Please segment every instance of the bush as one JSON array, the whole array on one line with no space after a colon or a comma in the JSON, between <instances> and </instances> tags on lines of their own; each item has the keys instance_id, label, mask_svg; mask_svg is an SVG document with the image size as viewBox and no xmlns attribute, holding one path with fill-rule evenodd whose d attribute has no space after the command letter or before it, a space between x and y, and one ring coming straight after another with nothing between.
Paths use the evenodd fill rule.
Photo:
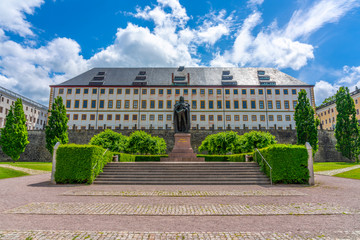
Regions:
<instances>
[{"instance_id":1,"label":"bush","mask_svg":"<svg viewBox=\"0 0 360 240\"><path fill-rule=\"evenodd\" d=\"M118 156L119 163L120 162L135 162L135 156L130 154L120 153L115 153L113 154Z\"/></svg>"},{"instance_id":2,"label":"bush","mask_svg":"<svg viewBox=\"0 0 360 240\"><path fill-rule=\"evenodd\" d=\"M229 155L228 157L228 161L233 162L245 162L246 160L246 155L251 155L252 158L253 153L240 153L242 154L237 154Z\"/></svg>"},{"instance_id":3,"label":"bush","mask_svg":"<svg viewBox=\"0 0 360 240\"><path fill-rule=\"evenodd\" d=\"M198 154L197 157L201 157L205 158L205 161L208 162L227 162L230 155L206 155Z\"/></svg>"},{"instance_id":4,"label":"bush","mask_svg":"<svg viewBox=\"0 0 360 240\"><path fill-rule=\"evenodd\" d=\"M91 184L95 178L102 170L105 165L112 160L113 153L104 149L104 148L97 146L87 145L83 145L69 144L67 145L60 145L57 151L56 156L56 164L55 181L58 183L86 183Z\"/></svg>"},{"instance_id":5,"label":"bush","mask_svg":"<svg viewBox=\"0 0 360 240\"><path fill-rule=\"evenodd\" d=\"M129 137L127 147L124 151L127 153L138 154L164 154L166 151L166 143L164 139L158 137L154 137L147 133L143 131L134 131Z\"/></svg>"},{"instance_id":6,"label":"bush","mask_svg":"<svg viewBox=\"0 0 360 240\"><path fill-rule=\"evenodd\" d=\"M227 131L229 132L223 132L207 136L200 146L198 150L201 152L206 151L211 155L217 154L218 155L223 155L230 152L234 152L233 151L238 142L240 137L237 133L232 131Z\"/></svg>"},{"instance_id":7,"label":"bush","mask_svg":"<svg viewBox=\"0 0 360 240\"><path fill-rule=\"evenodd\" d=\"M134 155L135 159L135 162L139 162L156 161L160 161L160 158L166 158L169 156L167 155Z\"/></svg>"},{"instance_id":8,"label":"bush","mask_svg":"<svg viewBox=\"0 0 360 240\"><path fill-rule=\"evenodd\" d=\"M275 183L308 183L309 176L309 172L307 167L308 159L308 155L305 146L295 145L276 144L259 150L263 157L265 158L272 168L272 181ZM269 168L266 163L263 163L261 157L258 152L254 152L254 157L259 164L266 175L270 177L270 172Z\"/></svg>"},{"instance_id":9,"label":"bush","mask_svg":"<svg viewBox=\"0 0 360 240\"><path fill-rule=\"evenodd\" d=\"M123 152L126 147L127 147L128 137L121 134L122 133L117 133L109 129L107 129L102 132L92 137L89 144L91 145L95 145L100 146L113 152Z\"/></svg>"},{"instance_id":10,"label":"bush","mask_svg":"<svg viewBox=\"0 0 360 240\"><path fill-rule=\"evenodd\" d=\"M264 148L270 145L275 144L276 144L275 136L267 132L255 131L251 131L249 132L244 134L240 136L238 144L236 144L235 148L234 153L244 153L253 152L256 148L261 149L259 148Z\"/></svg>"}]
</instances>

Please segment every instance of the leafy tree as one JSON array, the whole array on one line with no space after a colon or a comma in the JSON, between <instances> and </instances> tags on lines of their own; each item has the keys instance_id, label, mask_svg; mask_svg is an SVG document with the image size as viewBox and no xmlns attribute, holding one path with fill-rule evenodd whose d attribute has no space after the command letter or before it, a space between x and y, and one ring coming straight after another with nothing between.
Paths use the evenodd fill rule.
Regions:
<instances>
[{"instance_id":1,"label":"leafy tree","mask_svg":"<svg viewBox=\"0 0 360 240\"><path fill-rule=\"evenodd\" d=\"M127 153L140 154L161 154L166 152L166 144L164 139L158 137L154 137L147 133L143 131L135 131L129 136L127 148L123 150Z\"/></svg>"},{"instance_id":2,"label":"leafy tree","mask_svg":"<svg viewBox=\"0 0 360 240\"><path fill-rule=\"evenodd\" d=\"M92 145L96 145L101 146L106 149L108 149L113 152L123 152L127 147L128 137L123 135L120 133L115 132L109 129L106 129L106 130L96 135L91 138L90 143Z\"/></svg>"},{"instance_id":3,"label":"leafy tree","mask_svg":"<svg viewBox=\"0 0 360 240\"><path fill-rule=\"evenodd\" d=\"M356 117L356 112L354 102L350 95L347 87L341 87L338 91L336 95L336 108L338 112L335 129L335 136L337 140L336 149L344 156L351 160L359 161L358 156L360 152L360 129Z\"/></svg>"},{"instance_id":4,"label":"leafy tree","mask_svg":"<svg viewBox=\"0 0 360 240\"><path fill-rule=\"evenodd\" d=\"M239 142L236 146L234 153L247 153L252 152L257 148L264 148L269 146L270 145L275 144L278 142L275 140L275 136L267 132L253 131L251 131L240 136L239 141Z\"/></svg>"},{"instance_id":5,"label":"leafy tree","mask_svg":"<svg viewBox=\"0 0 360 240\"><path fill-rule=\"evenodd\" d=\"M8 155L14 162L20 158L20 154L24 152L26 147L29 142L28 139L28 135L25 115L23 110L22 99L17 99L14 106L11 107L7 116L6 115L6 120L5 127L1 131L0 144L4 153Z\"/></svg>"},{"instance_id":6,"label":"leafy tree","mask_svg":"<svg viewBox=\"0 0 360 240\"><path fill-rule=\"evenodd\" d=\"M210 155L219 154L225 154L233 151L235 147L235 146L238 142L240 137L236 132L230 131L226 131L228 132L221 132L216 134L208 135L202 143L199 148L199 152L207 151Z\"/></svg>"},{"instance_id":7,"label":"leafy tree","mask_svg":"<svg viewBox=\"0 0 360 240\"><path fill-rule=\"evenodd\" d=\"M322 106L323 106L328 103L332 102L336 100L336 96L334 95L332 96L331 96L327 98L324 99L324 100L319 107Z\"/></svg>"},{"instance_id":8,"label":"leafy tree","mask_svg":"<svg viewBox=\"0 0 360 240\"><path fill-rule=\"evenodd\" d=\"M320 122L315 118L315 113L313 108L310 103L309 99L307 98L307 94L305 90L299 91L298 100L298 104L296 105L294 117L295 117L297 136L297 143L302 145L309 141L312 149L314 155L318 149L318 132L317 128Z\"/></svg>"},{"instance_id":9,"label":"leafy tree","mask_svg":"<svg viewBox=\"0 0 360 240\"><path fill-rule=\"evenodd\" d=\"M53 149L56 143L59 142L62 144L64 144L68 143L68 135L67 128L68 119L66 115L66 109L64 105L63 106L63 101L61 97L60 96L56 98L55 99L53 105L52 103L52 108L49 112L50 117L49 115L48 125L47 125L45 130L46 138L46 147L52 155Z\"/></svg>"}]
</instances>

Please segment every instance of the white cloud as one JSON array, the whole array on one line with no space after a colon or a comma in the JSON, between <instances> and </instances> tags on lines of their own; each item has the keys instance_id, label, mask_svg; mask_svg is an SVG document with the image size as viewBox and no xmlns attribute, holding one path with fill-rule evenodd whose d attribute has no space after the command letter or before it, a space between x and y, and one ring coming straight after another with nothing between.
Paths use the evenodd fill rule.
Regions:
<instances>
[{"instance_id":1,"label":"white cloud","mask_svg":"<svg viewBox=\"0 0 360 240\"><path fill-rule=\"evenodd\" d=\"M263 0L248 0L247 3L248 6L250 7L254 7L258 5L260 5L265 1Z\"/></svg>"},{"instance_id":2,"label":"white cloud","mask_svg":"<svg viewBox=\"0 0 360 240\"><path fill-rule=\"evenodd\" d=\"M25 14L33 14L35 8L40 7L44 2L44 0L0 0L0 28L3 28L4 30L11 31L20 35L21 36L34 35L31 29L31 24L25 20Z\"/></svg>"},{"instance_id":3,"label":"white cloud","mask_svg":"<svg viewBox=\"0 0 360 240\"><path fill-rule=\"evenodd\" d=\"M340 86L339 86L335 84L331 84L328 82L321 80L315 84L314 91L316 98L316 105L320 105L323 101L326 98L332 96L336 93Z\"/></svg>"}]
</instances>

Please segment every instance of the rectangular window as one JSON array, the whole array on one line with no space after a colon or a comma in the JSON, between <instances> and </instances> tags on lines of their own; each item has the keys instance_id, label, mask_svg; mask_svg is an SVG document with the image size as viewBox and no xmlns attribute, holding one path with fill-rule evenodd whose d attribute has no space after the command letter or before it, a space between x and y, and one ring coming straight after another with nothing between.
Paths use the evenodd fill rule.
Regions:
<instances>
[{"instance_id":1,"label":"rectangular window","mask_svg":"<svg viewBox=\"0 0 360 240\"><path fill-rule=\"evenodd\" d=\"M112 120L112 114L107 114L107 120Z\"/></svg>"},{"instance_id":2,"label":"rectangular window","mask_svg":"<svg viewBox=\"0 0 360 240\"><path fill-rule=\"evenodd\" d=\"M150 92L151 95L154 95L155 93L155 89L151 89Z\"/></svg>"},{"instance_id":3,"label":"rectangular window","mask_svg":"<svg viewBox=\"0 0 360 240\"><path fill-rule=\"evenodd\" d=\"M153 109L155 108L155 100L150 100L150 108Z\"/></svg>"},{"instance_id":4,"label":"rectangular window","mask_svg":"<svg viewBox=\"0 0 360 240\"><path fill-rule=\"evenodd\" d=\"M159 94L162 95L164 90L163 89L159 89Z\"/></svg>"},{"instance_id":5,"label":"rectangular window","mask_svg":"<svg viewBox=\"0 0 360 240\"><path fill-rule=\"evenodd\" d=\"M74 108L79 108L79 100L75 100Z\"/></svg>"},{"instance_id":6,"label":"rectangular window","mask_svg":"<svg viewBox=\"0 0 360 240\"><path fill-rule=\"evenodd\" d=\"M116 103L116 108L119 109L121 108L121 100L117 100Z\"/></svg>"},{"instance_id":7,"label":"rectangular window","mask_svg":"<svg viewBox=\"0 0 360 240\"><path fill-rule=\"evenodd\" d=\"M67 89L67 94L71 94L72 93L72 89Z\"/></svg>"},{"instance_id":8,"label":"rectangular window","mask_svg":"<svg viewBox=\"0 0 360 240\"><path fill-rule=\"evenodd\" d=\"M286 121L291 121L291 116L290 115L286 115L285 118Z\"/></svg>"},{"instance_id":9,"label":"rectangular window","mask_svg":"<svg viewBox=\"0 0 360 240\"><path fill-rule=\"evenodd\" d=\"M108 108L113 108L113 100L108 100Z\"/></svg>"},{"instance_id":10,"label":"rectangular window","mask_svg":"<svg viewBox=\"0 0 360 240\"><path fill-rule=\"evenodd\" d=\"M200 103L200 107L201 109L205 109L205 101L201 100Z\"/></svg>"},{"instance_id":11,"label":"rectangular window","mask_svg":"<svg viewBox=\"0 0 360 240\"><path fill-rule=\"evenodd\" d=\"M229 89L225 89L225 94L228 95L230 94L230 90Z\"/></svg>"},{"instance_id":12,"label":"rectangular window","mask_svg":"<svg viewBox=\"0 0 360 240\"><path fill-rule=\"evenodd\" d=\"M259 102L259 107L260 109L264 109L264 102L265 101L261 100Z\"/></svg>"},{"instance_id":13,"label":"rectangular window","mask_svg":"<svg viewBox=\"0 0 360 240\"><path fill-rule=\"evenodd\" d=\"M155 119L155 115L151 114L150 117L150 121L154 121Z\"/></svg>"},{"instance_id":14,"label":"rectangular window","mask_svg":"<svg viewBox=\"0 0 360 240\"><path fill-rule=\"evenodd\" d=\"M109 94L113 94L114 93L114 89L109 89Z\"/></svg>"},{"instance_id":15,"label":"rectangular window","mask_svg":"<svg viewBox=\"0 0 360 240\"><path fill-rule=\"evenodd\" d=\"M171 109L172 108L172 104L171 100L167 100L167 109Z\"/></svg>"},{"instance_id":16,"label":"rectangular window","mask_svg":"<svg viewBox=\"0 0 360 240\"><path fill-rule=\"evenodd\" d=\"M235 121L239 121L240 117L239 119L239 115L235 115L234 118Z\"/></svg>"},{"instance_id":17,"label":"rectangular window","mask_svg":"<svg viewBox=\"0 0 360 240\"><path fill-rule=\"evenodd\" d=\"M209 95L212 95L213 93L213 89L209 89L208 92Z\"/></svg>"},{"instance_id":18,"label":"rectangular window","mask_svg":"<svg viewBox=\"0 0 360 240\"><path fill-rule=\"evenodd\" d=\"M97 89L95 88L92 89L92 94L97 94Z\"/></svg>"},{"instance_id":19,"label":"rectangular window","mask_svg":"<svg viewBox=\"0 0 360 240\"><path fill-rule=\"evenodd\" d=\"M276 109L281 109L281 101L276 101Z\"/></svg>"},{"instance_id":20,"label":"rectangular window","mask_svg":"<svg viewBox=\"0 0 360 240\"><path fill-rule=\"evenodd\" d=\"M252 115L251 119L252 117L252 121L257 121L257 116L256 115Z\"/></svg>"},{"instance_id":21,"label":"rectangular window","mask_svg":"<svg viewBox=\"0 0 360 240\"><path fill-rule=\"evenodd\" d=\"M217 115L217 119L218 121L222 121L222 115Z\"/></svg>"},{"instance_id":22,"label":"rectangular window","mask_svg":"<svg viewBox=\"0 0 360 240\"><path fill-rule=\"evenodd\" d=\"M226 102L226 109L230 109L231 105L230 106L230 101L228 100L226 100L225 104Z\"/></svg>"},{"instance_id":23,"label":"rectangular window","mask_svg":"<svg viewBox=\"0 0 360 240\"><path fill-rule=\"evenodd\" d=\"M196 115L192 115L192 121L196 121L197 117Z\"/></svg>"},{"instance_id":24,"label":"rectangular window","mask_svg":"<svg viewBox=\"0 0 360 240\"><path fill-rule=\"evenodd\" d=\"M135 121L137 120L137 115L135 114L132 115L132 120Z\"/></svg>"},{"instance_id":25,"label":"rectangular window","mask_svg":"<svg viewBox=\"0 0 360 240\"><path fill-rule=\"evenodd\" d=\"M100 89L100 94L105 94L105 89L101 88L103 89Z\"/></svg>"},{"instance_id":26,"label":"rectangular window","mask_svg":"<svg viewBox=\"0 0 360 240\"><path fill-rule=\"evenodd\" d=\"M200 115L200 121L205 121L205 115Z\"/></svg>"},{"instance_id":27,"label":"rectangular window","mask_svg":"<svg viewBox=\"0 0 360 240\"><path fill-rule=\"evenodd\" d=\"M288 95L288 89L284 89L283 91L284 95Z\"/></svg>"},{"instance_id":28,"label":"rectangular window","mask_svg":"<svg viewBox=\"0 0 360 240\"><path fill-rule=\"evenodd\" d=\"M255 95L255 89L250 89L250 93L251 95Z\"/></svg>"},{"instance_id":29,"label":"rectangular window","mask_svg":"<svg viewBox=\"0 0 360 240\"><path fill-rule=\"evenodd\" d=\"M80 94L80 89L78 87L75 91L75 94Z\"/></svg>"},{"instance_id":30,"label":"rectangular window","mask_svg":"<svg viewBox=\"0 0 360 240\"><path fill-rule=\"evenodd\" d=\"M99 114L98 117L99 120L103 120L103 114Z\"/></svg>"},{"instance_id":31,"label":"rectangular window","mask_svg":"<svg viewBox=\"0 0 360 240\"><path fill-rule=\"evenodd\" d=\"M253 100L251 102L251 109L256 109L256 102L257 101Z\"/></svg>"},{"instance_id":32,"label":"rectangular window","mask_svg":"<svg viewBox=\"0 0 360 240\"><path fill-rule=\"evenodd\" d=\"M74 114L73 116L73 120L78 120L78 114ZM30 121L31 121L31 120L30 119Z\"/></svg>"},{"instance_id":33,"label":"rectangular window","mask_svg":"<svg viewBox=\"0 0 360 240\"><path fill-rule=\"evenodd\" d=\"M231 121L231 115L226 115L226 121Z\"/></svg>"},{"instance_id":34,"label":"rectangular window","mask_svg":"<svg viewBox=\"0 0 360 240\"><path fill-rule=\"evenodd\" d=\"M142 101L141 105L142 103L141 108L146 109L146 104L147 106L146 100L142 100Z\"/></svg>"},{"instance_id":35,"label":"rectangular window","mask_svg":"<svg viewBox=\"0 0 360 240\"><path fill-rule=\"evenodd\" d=\"M243 121L248 121L248 116L247 115L243 115Z\"/></svg>"},{"instance_id":36,"label":"rectangular window","mask_svg":"<svg viewBox=\"0 0 360 240\"><path fill-rule=\"evenodd\" d=\"M192 109L196 109L197 107L197 103L194 99L192 102Z\"/></svg>"},{"instance_id":37,"label":"rectangular window","mask_svg":"<svg viewBox=\"0 0 360 240\"><path fill-rule=\"evenodd\" d=\"M172 119L172 115L171 114L167 114L167 121L171 121Z\"/></svg>"},{"instance_id":38,"label":"rectangular window","mask_svg":"<svg viewBox=\"0 0 360 240\"><path fill-rule=\"evenodd\" d=\"M289 109L289 101L284 101L284 105L285 109Z\"/></svg>"},{"instance_id":39,"label":"rectangular window","mask_svg":"<svg viewBox=\"0 0 360 240\"><path fill-rule=\"evenodd\" d=\"M117 90L117 94L122 94L122 89L118 88Z\"/></svg>"},{"instance_id":40,"label":"rectangular window","mask_svg":"<svg viewBox=\"0 0 360 240\"><path fill-rule=\"evenodd\" d=\"M90 116L90 120L95 120L95 114L91 114Z\"/></svg>"},{"instance_id":41,"label":"rectangular window","mask_svg":"<svg viewBox=\"0 0 360 240\"><path fill-rule=\"evenodd\" d=\"M192 95L195 95L197 93L196 89L192 89Z\"/></svg>"},{"instance_id":42,"label":"rectangular window","mask_svg":"<svg viewBox=\"0 0 360 240\"><path fill-rule=\"evenodd\" d=\"M273 106L272 101L268 101L268 109L273 109Z\"/></svg>"},{"instance_id":43,"label":"rectangular window","mask_svg":"<svg viewBox=\"0 0 360 240\"><path fill-rule=\"evenodd\" d=\"M92 100L91 103L91 108L96 108L96 100Z\"/></svg>"},{"instance_id":44,"label":"rectangular window","mask_svg":"<svg viewBox=\"0 0 360 240\"><path fill-rule=\"evenodd\" d=\"M217 104L217 109L222 109L222 101L219 101L218 99Z\"/></svg>"},{"instance_id":45,"label":"rectangular window","mask_svg":"<svg viewBox=\"0 0 360 240\"><path fill-rule=\"evenodd\" d=\"M83 100L83 108L86 109L88 105L88 100Z\"/></svg>"},{"instance_id":46,"label":"rectangular window","mask_svg":"<svg viewBox=\"0 0 360 240\"><path fill-rule=\"evenodd\" d=\"M204 95L205 93L205 89L200 89L200 94Z\"/></svg>"},{"instance_id":47,"label":"rectangular window","mask_svg":"<svg viewBox=\"0 0 360 240\"><path fill-rule=\"evenodd\" d=\"M119 121L120 119L120 114L116 114L115 116L115 120Z\"/></svg>"},{"instance_id":48,"label":"rectangular window","mask_svg":"<svg viewBox=\"0 0 360 240\"><path fill-rule=\"evenodd\" d=\"M129 115L127 114L124 115L124 120L129 120Z\"/></svg>"},{"instance_id":49,"label":"rectangular window","mask_svg":"<svg viewBox=\"0 0 360 240\"><path fill-rule=\"evenodd\" d=\"M133 109L137 109L138 107L138 100L134 100L133 103Z\"/></svg>"},{"instance_id":50,"label":"rectangular window","mask_svg":"<svg viewBox=\"0 0 360 240\"><path fill-rule=\"evenodd\" d=\"M213 101L211 99L209 102L209 109L213 109Z\"/></svg>"},{"instance_id":51,"label":"rectangular window","mask_svg":"<svg viewBox=\"0 0 360 240\"><path fill-rule=\"evenodd\" d=\"M221 89L217 89L217 95L221 95L222 93Z\"/></svg>"},{"instance_id":52,"label":"rectangular window","mask_svg":"<svg viewBox=\"0 0 360 240\"><path fill-rule=\"evenodd\" d=\"M209 121L214 121L214 115L209 115Z\"/></svg>"},{"instance_id":53,"label":"rectangular window","mask_svg":"<svg viewBox=\"0 0 360 240\"><path fill-rule=\"evenodd\" d=\"M178 95L180 94L180 89L175 89L175 94Z\"/></svg>"},{"instance_id":54,"label":"rectangular window","mask_svg":"<svg viewBox=\"0 0 360 240\"><path fill-rule=\"evenodd\" d=\"M71 108L71 100L66 100L66 108Z\"/></svg>"},{"instance_id":55,"label":"rectangular window","mask_svg":"<svg viewBox=\"0 0 360 240\"><path fill-rule=\"evenodd\" d=\"M276 95L280 95L280 90L279 89L275 89L275 93Z\"/></svg>"},{"instance_id":56,"label":"rectangular window","mask_svg":"<svg viewBox=\"0 0 360 240\"><path fill-rule=\"evenodd\" d=\"M267 89L267 94L269 95L273 94L272 93L271 89Z\"/></svg>"},{"instance_id":57,"label":"rectangular window","mask_svg":"<svg viewBox=\"0 0 360 240\"><path fill-rule=\"evenodd\" d=\"M242 102L242 107L243 109L247 109L247 102L248 101L244 100Z\"/></svg>"},{"instance_id":58,"label":"rectangular window","mask_svg":"<svg viewBox=\"0 0 360 240\"><path fill-rule=\"evenodd\" d=\"M172 92L171 89L167 89L167 94L170 95L171 95Z\"/></svg>"},{"instance_id":59,"label":"rectangular window","mask_svg":"<svg viewBox=\"0 0 360 240\"><path fill-rule=\"evenodd\" d=\"M239 101L238 100L234 100L234 109L239 109Z\"/></svg>"},{"instance_id":60,"label":"rectangular window","mask_svg":"<svg viewBox=\"0 0 360 240\"><path fill-rule=\"evenodd\" d=\"M147 94L147 89L142 89L142 93L143 95Z\"/></svg>"},{"instance_id":61,"label":"rectangular window","mask_svg":"<svg viewBox=\"0 0 360 240\"><path fill-rule=\"evenodd\" d=\"M260 121L265 121L265 115L260 115Z\"/></svg>"},{"instance_id":62,"label":"rectangular window","mask_svg":"<svg viewBox=\"0 0 360 240\"><path fill-rule=\"evenodd\" d=\"M259 95L263 95L263 89L259 89L258 92Z\"/></svg>"},{"instance_id":63,"label":"rectangular window","mask_svg":"<svg viewBox=\"0 0 360 240\"><path fill-rule=\"evenodd\" d=\"M158 108L161 109L163 109L163 100L159 100L158 104Z\"/></svg>"},{"instance_id":64,"label":"rectangular window","mask_svg":"<svg viewBox=\"0 0 360 240\"><path fill-rule=\"evenodd\" d=\"M99 108L104 108L104 100L100 100L99 104Z\"/></svg>"},{"instance_id":65,"label":"rectangular window","mask_svg":"<svg viewBox=\"0 0 360 240\"><path fill-rule=\"evenodd\" d=\"M295 109L297 104L297 101L293 101L293 109Z\"/></svg>"},{"instance_id":66,"label":"rectangular window","mask_svg":"<svg viewBox=\"0 0 360 240\"><path fill-rule=\"evenodd\" d=\"M125 107L126 109L130 108L130 100L125 100Z\"/></svg>"},{"instance_id":67,"label":"rectangular window","mask_svg":"<svg viewBox=\"0 0 360 240\"><path fill-rule=\"evenodd\" d=\"M297 94L297 90L296 89L292 89L292 94L295 95Z\"/></svg>"},{"instance_id":68,"label":"rectangular window","mask_svg":"<svg viewBox=\"0 0 360 240\"><path fill-rule=\"evenodd\" d=\"M188 95L188 89L184 89L184 95Z\"/></svg>"},{"instance_id":69,"label":"rectangular window","mask_svg":"<svg viewBox=\"0 0 360 240\"><path fill-rule=\"evenodd\" d=\"M233 92L234 95L237 95L238 93L238 89L234 89Z\"/></svg>"},{"instance_id":70,"label":"rectangular window","mask_svg":"<svg viewBox=\"0 0 360 240\"><path fill-rule=\"evenodd\" d=\"M146 116L147 115L143 114L141 116L141 121L146 121Z\"/></svg>"},{"instance_id":71,"label":"rectangular window","mask_svg":"<svg viewBox=\"0 0 360 240\"><path fill-rule=\"evenodd\" d=\"M274 116L273 115L269 115L269 121L274 121Z\"/></svg>"},{"instance_id":72,"label":"rectangular window","mask_svg":"<svg viewBox=\"0 0 360 240\"><path fill-rule=\"evenodd\" d=\"M246 95L246 89L242 89L242 95Z\"/></svg>"},{"instance_id":73,"label":"rectangular window","mask_svg":"<svg viewBox=\"0 0 360 240\"><path fill-rule=\"evenodd\" d=\"M62 89L59 89L59 94L63 94L64 93L64 89L60 88Z\"/></svg>"},{"instance_id":74,"label":"rectangular window","mask_svg":"<svg viewBox=\"0 0 360 240\"><path fill-rule=\"evenodd\" d=\"M277 121L282 121L282 115L277 115Z\"/></svg>"}]
</instances>

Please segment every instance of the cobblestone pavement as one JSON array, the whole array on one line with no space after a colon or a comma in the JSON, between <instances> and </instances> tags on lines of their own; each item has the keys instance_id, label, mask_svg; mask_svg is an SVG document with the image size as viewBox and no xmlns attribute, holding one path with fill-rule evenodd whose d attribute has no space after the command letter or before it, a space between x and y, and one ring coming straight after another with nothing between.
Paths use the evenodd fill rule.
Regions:
<instances>
[{"instance_id":1,"label":"cobblestone pavement","mask_svg":"<svg viewBox=\"0 0 360 240\"><path fill-rule=\"evenodd\" d=\"M63 194L63 195L68 196L110 196L133 197L149 197L153 196L160 197L205 197L228 196L282 196L303 196L308 195L299 191L293 190L262 190L240 191L164 191L159 190L157 191L104 191L100 190L84 191L79 190L77 191L70 191Z\"/></svg>"},{"instance_id":2,"label":"cobblestone pavement","mask_svg":"<svg viewBox=\"0 0 360 240\"><path fill-rule=\"evenodd\" d=\"M71 215L125 215L170 216L230 216L251 215L255 216L270 215L321 215L344 214L356 214L357 212L348 208L332 204L326 203L322 204L318 203L307 203L283 205L251 205L229 204L200 204L196 205L192 204L133 204L111 203L30 203L30 204L6 211L6 213L31 214Z\"/></svg>"},{"instance_id":3,"label":"cobblestone pavement","mask_svg":"<svg viewBox=\"0 0 360 240\"><path fill-rule=\"evenodd\" d=\"M106 231L102 232L90 231L0 231L0 239L3 240L25 239L38 240L46 240L50 239L55 240L60 239L62 240L67 239L78 240L87 239L98 240L113 239L140 240L147 239L152 240L195 239L193 240L208 239L224 240L231 239L265 240L280 239L296 239L300 240L305 239L327 240L334 239L360 239L360 231L338 231L322 233L321 232L317 233L304 232L296 233L287 232L283 233L265 232L124 232Z\"/></svg>"},{"instance_id":4,"label":"cobblestone pavement","mask_svg":"<svg viewBox=\"0 0 360 240\"><path fill-rule=\"evenodd\" d=\"M355 165L355 166L339 169L334 170L322 171L316 172L316 174L331 176L341 173L349 171L355 169L360 168L360 165Z\"/></svg>"},{"instance_id":5,"label":"cobblestone pavement","mask_svg":"<svg viewBox=\"0 0 360 240\"><path fill-rule=\"evenodd\" d=\"M29 174L32 175L42 174L49 173L48 171L36 170L27 168L19 167L7 164L1 164L0 167L2 167L11 169L24 172Z\"/></svg>"}]
</instances>

